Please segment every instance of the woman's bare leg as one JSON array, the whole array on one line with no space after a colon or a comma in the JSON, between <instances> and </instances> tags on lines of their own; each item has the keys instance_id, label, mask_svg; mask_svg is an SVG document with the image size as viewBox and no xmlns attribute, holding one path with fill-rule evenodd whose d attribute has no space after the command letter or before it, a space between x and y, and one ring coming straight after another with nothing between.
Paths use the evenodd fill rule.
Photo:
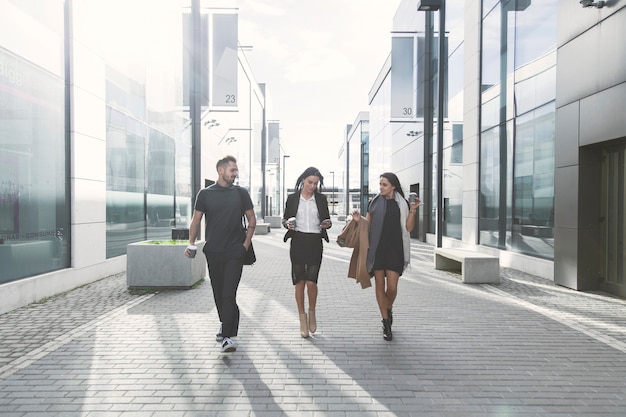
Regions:
<instances>
[{"instance_id":1,"label":"woman's bare leg","mask_svg":"<svg viewBox=\"0 0 626 417\"><path fill-rule=\"evenodd\" d=\"M386 270L385 273L387 277L387 281L386 296L388 304L387 308L392 309L393 304L395 301L397 294L398 285L399 279L399 273L394 271Z\"/></svg>"},{"instance_id":2,"label":"woman's bare leg","mask_svg":"<svg viewBox=\"0 0 626 417\"><path fill-rule=\"evenodd\" d=\"M376 270L374 272L375 284L376 298L381 315L383 319L387 319L388 315L387 311L389 303L388 298L386 293L385 276L385 270Z\"/></svg>"},{"instance_id":3,"label":"woman's bare leg","mask_svg":"<svg viewBox=\"0 0 626 417\"><path fill-rule=\"evenodd\" d=\"M305 313L305 306L304 308L305 300L305 296L304 292L305 286L305 282L306 281L302 280L296 283L294 287L295 291L295 297L298 310L299 314L301 314Z\"/></svg>"},{"instance_id":4,"label":"woman's bare leg","mask_svg":"<svg viewBox=\"0 0 626 417\"><path fill-rule=\"evenodd\" d=\"M311 281L304 281L306 282L306 286L309 304L309 310L315 310L318 292L318 287L316 283Z\"/></svg>"}]
</instances>

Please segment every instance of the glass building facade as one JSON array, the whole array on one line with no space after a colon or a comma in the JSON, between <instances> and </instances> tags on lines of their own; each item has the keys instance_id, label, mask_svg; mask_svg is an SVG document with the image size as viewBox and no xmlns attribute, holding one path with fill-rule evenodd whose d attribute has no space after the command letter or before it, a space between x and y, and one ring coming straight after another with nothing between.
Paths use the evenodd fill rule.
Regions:
<instances>
[{"instance_id":1,"label":"glass building facade","mask_svg":"<svg viewBox=\"0 0 626 417\"><path fill-rule=\"evenodd\" d=\"M557 154L558 71L557 16L561 13L556 0L541 2L522 0L507 1L487 0L471 6L464 2L446 2L443 74L443 90L439 91L440 12L419 12L414 1L401 1L393 21L392 40L402 36L405 47L410 43L405 39L413 35L415 51L407 56L414 56L413 83L397 94L398 81L394 84L394 65L399 65L401 74L410 74L402 61L393 55L396 43L392 42L391 56L384 64L370 91L370 132L369 136L370 164L369 187L370 196L377 193L378 174L390 170L398 174L405 191L417 192L425 205L418 210L418 230L411 235L434 244L442 235L446 240L445 246L477 246L487 253L509 252L507 265L525 268L546 276L552 276L550 262L555 259L555 237L556 213L555 182ZM409 90L413 91L414 117L404 118L394 111L394 104L405 102ZM443 122L442 167L438 166L440 116ZM443 100L443 114L438 114L440 96ZM439 212L443 229L436 230ZM441 172L442 184L436 183ZM438 201L441 188L441 208Z\"/></svg>"},{"instance_id":2,"label":"glass building facade","mask_svg":"<svg viewBox=\"0 0 626 417\"><path fill-rule=\"evenodd\" d=\"M127 244L145 240L170 240L173 228L189 227L196 192L216 178L215 161L228 153L239 159L240 184L249 190L259 216L263 197L263 133L265 129L265 93L238 47L237 8L211 8L211 2L191 0L143 0L131 1L52 0L43 2L0 0L0 313L25 303L124 271ZM210 86L218 84L213 97L209 97ZM219 118L221 122L211 125L207 121ZM14 283L10 290L1 284Z\"/></svg>"},{"instance_id":3,"label":"glass building facade","mask_svg":"<svg viewBox=\"0 0 626 417\"><path fill-rule=\"evenodd\" d=\"M602 2L584 8L576 2L517 0L484 0L480 2L433 2L445 6L445 23L443 87L439 92L439 22L442 12L419 12L414 1L401 0L393 22L391 54L370 90L370 193L377 193L377 176L384 171L397 172L405 191L417 192L425 204L418 212L418 231L411 236L437 245L468 248L500 257L500 264L551 279L559 285L580 290L601 289L620 296L626 296L625 261L623 240L625 219L623 153L626 146L626 133L620 111L625 92L624 55L616 42L624 37L626 8L608 7ZM394 65L399 65L405 81L410 72L402 60L393 56L397 44L407 45L409 36L417 38L415 53L400 55L414 57L414 86L394 84ZM414 91L415 117L402 117L395 105L407 102L408 91ZM443 121L443 152L439 156L439 121ZM439 116L439 97L443 97L443 112ZM423 103L423 116L418 110Z\"/></svg>"},{"instance_id":4,"label":"glass building facade","mask_svg":"<svg viewBox=\"0 0 626 417\"><path fill-rule=\"evenodd\" d=\"M555 148L556 52L557 21L553 18L557 13L557 0L539 2L516 1L504 2L483 1L481 87L480 191L479 212L480 244L548 259L554 258L554 198Z\"/></svg>"},{"instance_id":5,"label":"glass building facade","mask_svg":"<svg viewBox=\"0 0 626 417\"><path fill-rule=\"evenodd\" d=\"M438 119L439 81L438 67L439 59L439 24L436 13L427 14L417 11L414 2L402 1L394 20L392 50L370 92L369 177L369 188L370 198L378 192L379 175L387 170L397 174L406 193L415 192L425 204L418 210L416 228L411 235L426 240L427 236L436 234L437 202ZM444 52L448 58L444 61L443 98L443 129L442 234L447 237L462 239L464 89L464 4L449 2L447 7ZM410 117L403 112L401 108L394 113L393 108L398 102L405 103L408 92L412 104ZM403 59L408 56L412 58L411 71L406 70ZM395 75L394 64L401 66L400 75ZM398 99L398 84L405 90ZM405 51L408 47L413 48L410 54Z\"/></svg>"},{"instance_id":6,"label":"glass building facade","mask_svg":"<svg viewBox=\"0 0 626 417\"><path fill-rule=\"evenodd\" d=\"M97 97L105 107L106 155L106 257L112 257L126 254L126 244L149 239L166 239L170 237L172 227L187 225L191 215L191 136L189 112L176 112L184 107L182 62L183 52L183 9L175 2L163 2L135 1L131 5L103 3L96 7L89 1L74 1L74 19L77 23L74 30L75 41L82 44L103 63L102 79L93 75L88 81L94 85L104 82L104 97ZM104 29L113 26L117 28L114 34ZM173 61L172 56L182 58Z\"/></svg>"},{"instance_id":7,"label":"glass building facade","mask_svg":"<svg viewBox=\"0 0 626 417\"><path fill-rule=\"evenodd\" d=\"M70 263L69 169L65 78L66 70L64 63L66 59L64 13L64 1L53 0L40 3L2 0L0 6L0 114L0 284L37 274L68 267Z\"/></svg>"}]
</instances>

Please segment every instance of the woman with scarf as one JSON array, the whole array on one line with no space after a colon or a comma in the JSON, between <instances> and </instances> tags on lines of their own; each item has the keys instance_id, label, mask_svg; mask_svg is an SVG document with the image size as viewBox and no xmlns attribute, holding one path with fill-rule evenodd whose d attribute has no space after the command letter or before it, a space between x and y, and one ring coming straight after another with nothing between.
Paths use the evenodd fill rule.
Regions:
<instances>
[{"instance_id":1,"label":"woman with scarf","mask_svg":"<svg viewBox=\"0 0 626 417\"><path fill-rule=\"evenodd\" d=\"M289 195L286 202L282 222L284 227L288 229L284 237L285 242L291 237L290 253L292 282L295 288L295 297L299 315L301 337L307 338L310 333L315 333L317 326L315 310L318 292L317 282L322 259L322 239L329 241L327 231L332 225L326 196L320 193L319 189L323 187L323 177L318 169L314 167L309 167L298 177L295 188L295 192ZM309 305L307 314L305 308L305 288L308 296Z\"/></svg>"},{"instance_id":2,"label":"woman with scarf","mask_svg":"<svg viewBox=\"0 0 626 417\"><path fill-rule=\"evenodd\" d=\"M406 199L398 178L394 173L386 172L381 175L379 181L380 193L373 198L369 204L366 219L370 222L369 245L366 263L367 270L375 279L376 298L382 318L383 328L383 337L387 342L392 340L392 325L393 319L392 312L393 304L396 298L399 278L410 262L410 232L414 227L417 208L420 204L420 200L410 203ZM356 210L352 215L356 221L360 221L360 213Z\"/></svg>"}]
</instances>

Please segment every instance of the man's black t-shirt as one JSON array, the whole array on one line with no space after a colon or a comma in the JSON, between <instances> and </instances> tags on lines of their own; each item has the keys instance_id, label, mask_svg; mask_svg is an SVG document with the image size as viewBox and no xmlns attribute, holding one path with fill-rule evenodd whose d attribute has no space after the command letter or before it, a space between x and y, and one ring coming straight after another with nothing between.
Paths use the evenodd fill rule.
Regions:
<instances>
[{"instance_id":1,"label":"man's black t-shirt","mask_svg":"<svg viewBox=\"0 0 626 417\"><path fill-rule=\"evenodd\" d=\"M236 186L225 188L216 183L199 191L196 200L195 209L204 213L205 219L205 245L204 250L210 252L224 252L233 249L237 245L241 245L245 236L242 227L242 215L245 211L253 208L253 204L247 190Z\"/></svg>"}]
</instances>

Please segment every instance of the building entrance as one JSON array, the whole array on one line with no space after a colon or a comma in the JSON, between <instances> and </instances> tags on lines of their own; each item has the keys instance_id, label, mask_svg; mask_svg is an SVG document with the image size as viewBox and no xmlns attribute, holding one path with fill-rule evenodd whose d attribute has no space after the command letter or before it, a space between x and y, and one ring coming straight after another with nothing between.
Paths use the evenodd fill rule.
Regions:
<instances>
[{"instance_id":1,"label":"building entrance","mask_svg":"<svg viewBox=\"0 0 626 417\"><path fill-rule=\"evenodd\" d=\"M624 244L626 240L626 229L625 225L626 211L626 172L625 168L626 150L626 144L621 146L604 149L602 157L602 224L601 247L602 251L601 274L603 281L600 288L605 291L621 297L626 297L626 256Z\"/></svg>"}]
</instances>

